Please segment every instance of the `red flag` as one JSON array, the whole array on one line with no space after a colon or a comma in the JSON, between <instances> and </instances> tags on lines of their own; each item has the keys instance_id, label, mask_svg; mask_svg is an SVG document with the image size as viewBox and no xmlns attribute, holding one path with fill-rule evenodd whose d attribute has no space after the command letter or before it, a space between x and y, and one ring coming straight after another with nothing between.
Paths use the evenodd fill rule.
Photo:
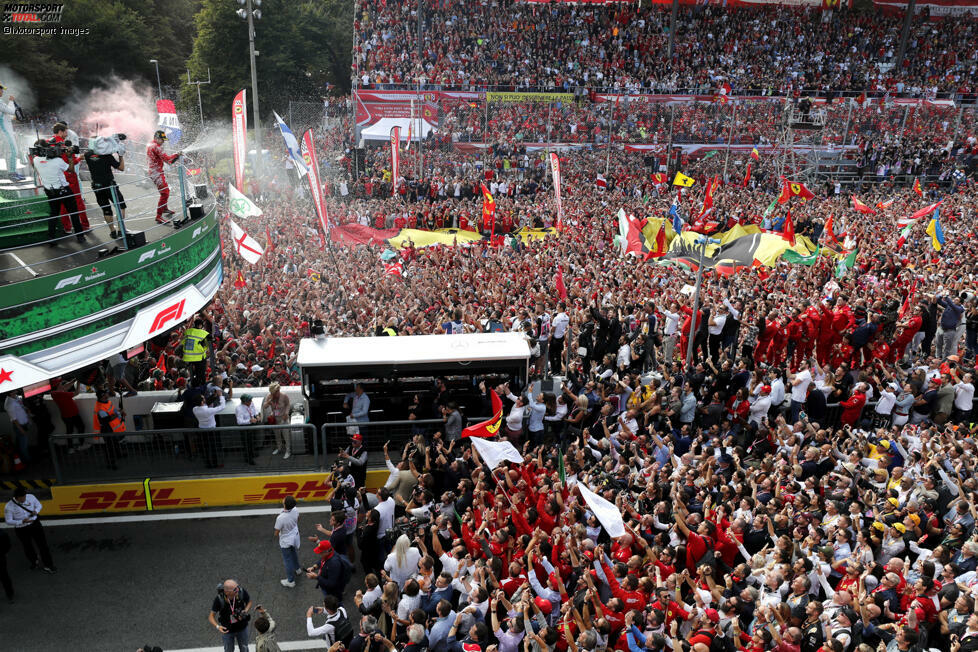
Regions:
<instances>
[{"instance_id":1,"label":"red flag","mask_svg":"<svg viewBox=\"0 0 978 652\"><path fill-rule=\"evenodd\" d=\"M321 282L321 274L313 269L308 269L307 274L309 278L315 282Z\"/></svg>"},{"instance_id":2,"label":"red flag","mask_svg":"<svg viewBox=\"0 0 978 652\"><path fill-rule=\"evenodd\" d=\"M561 176L559 158L556 153L551 152L550 157L550 161L554 188L557 213L556 228L562 231L563 221L563 214L561 194Z\"/></svg>"},{"instance_id":3,"label":"red flag","mask_svg":"<svg viewBox=\"0 0 978 652\"><path fill-rule=\"evenodd\" d=\"M236 279L234 283L234 287L238 288L242 288L246 287L247 283L240 270L237 273Z\"/></svg>"},{"instance_id":4,"label":"red flag","mask_svg":"<svg viewBox=\"0 0 978 652\"><path fill-rule=\"evenodd\" d=\"M462 430L461 437L475 437L488 438L496 436L498 433L502 422L503 408L502 402L498 395L494 390L490 390L493 415L490 419L466 428Z\"/></svg>"},{"instance_id":5,"label":"red flag","mask_svg":"<svg viewBox=\"0 0 978 652\"><path fill-rule=\"evenodd\" d=\"M943 200L935 203L918 210L911 216L911 220L915 220L930 215L936 208L942 204Z\"/></svg>"},{"instance_id":6,"label":"red flag","mask_svg":"<svg viewBox=\"0 0 978 652\"><path fill-rule=\"evenodd\" d=\"M917 284L915 280L910 289L905 300L902 305L899 314L899 318L902 319L906 314L909 311L912 300L915 294Z\"/></svg>"},{"instance_id":7,"label":"red flag","mask_svg":"<svg viewBox=\"0 0 978 652\"><path fill-rule=\"evenodd\" d=\"M275 343L274 339L272 339L268 354L269 361L270 360L274 360L275 356Z\"/></svg>"},{"instance_id":8,"label":"red flag","mask_svg":"<svg viewBox=\"0 0 978 652\"><path fill-rule=\"evenodd\" d=\"M751 151L750 156L755 161L759 160L759 152L755 146Z\"/></svg>"},{"instance_id":9,"label":"red flag","mask_svg":"<svg viewBox=\"0 0 978 652\"><path fill-rule=\"evenodd\" d=\"M752 164L749 162L747 166L746 171L745 177L743 181L743 186L747 188L751 175L751 170Z\"/></svg>"},{"instance_id":10,"label":"red flag","mask_svg":"<svg viewBox=\"0 0 978 652\"><path fill-rule=\"evenodd\" d=\"M919 178L915 178L913 186L913 190L918 196L922 197L923 195L922 188L920 183Z\"/></svg>"},{"instance_id":11,"label":"red flag","mask_svg":"<svg viewBox=\"0 0 978 652\"><path fill-rule=\"evenodd\" d=\"M390 143L392 162L392 194L396 199L398 192L399 166L399 149L400 127L396 126L390 130Z\"/></svg>"},{"instance_id":12,"label":"red flag","mask_svg":"<svg viewBox=\"0 0 978 652\"><path fill-rule=\"evenodd\" d=\"M155 368L161 370L163 374L167 374L166 362L165 364L166 354L165 350L162 350L158 362Z\"/></svg>"},{"instance_id":13,"label":"red flag","mask_svg":"<svg viewBox=\"0 0 978 652\"><path fill-rule=\"evenodd\" d=\"M853 196L852 199L853 209L858 212L865 214L872 215L877 212L872 208L858 199L857 197Z\"/></svg>"},{"instance_id":14,"label":"red flag","mask_svg":"<svg viewBox=\"0 0 978 652\"><path fill-rule=\"evenodd\" d=\"M803 183L790 181L783 177L782 192L778 199L778 203L783 204L793 197L797 197L803 200L807 200L811 199L815 196Z\"/></svg>"},{"instance_id":15,"label":"red flag","mask_svg":"<svg viewBox=\"0 0 978 652\"><path fill-rule=\"evenodd\" d=\"M301 153L308 170L307 177L315 210L325 237L330 235L331 224L329 219L324 190L319 170L318 157L316 150L312 129L308 129L304 134L301 146Z\"/></svg>"},{"instance_id":16,"label":"red flag","mask_svg":"<svg viewBox=\"0 0 978 652\"><path fill-rule=\"evenodd\" d=\"M655 173L650 176L655 185L668 183L668 177L666 173Z\"/></svg>"},{"instance_id":17,"label":"red flag","mask_svg":"<svg viewBox=\"0 0 978 652\"><path fill-rule=\"evenodd\" d=\"M705 193L703 207L699 216L701 219L713 213L713 194L718 182L718 178L716 175L707 185Z\"/></svg>"},{"instance_id":18,"label":"red flag","mask_svg":"<svg viewBox=\"0 0 978 652\"><path fill-rule=\"evenodd\" d=\"M563 278L562 267L558 265L556 274L555 279L555 285L558 295L560 299L566 301L567 297L567 293Z\"/></svg>"},{"instance_id":19,"label":"red flag","mask_svg":"<svg viewBox=\"0 0 978 652\"><path fill-rule=\"evenodd\" d=\"M246 140L247 136L246 90L242 90L235 97L232 104L232 147L235 176L235 187L244 188L244 176L247 154Z\"/></svg>"},{"instance_id":20,"label":"red flag","mask_svg":"<svg viewBox=\"0 0 978 652\"><path fill-rule=\"evenodd\" d=\"M792 247L796 244L794 227L790 211L788 211L783 227L782 236Z\"/></svg>"},{"instance_id":21,"label":"red flag","mask_svg":"<svg viewBox=\"0 0 978 652\"><path fill-rule=\"evenodd\" d=\"M481 188L483 195L483 229L489 228L490 232L494 232L495 214L495 202L493 197L484 183L481 183Z\"/></svg>"},{"instance_id":22,"label":"red flag","mask_svg":"<svg viewBox=\"0 0 978 652\"><path fill-rule=\"evenodd\" d=\"M829 243L836 245L841 250L842 245L837 239L834 232L833 216L830 214L823 228L823 235L828 237Z\"/></svg>"},{"instance_id":23,"label":"red flag","mask_svg":"<svg viewBox=\"0 0 978 652\"><path fill-rule=\"evenodd\" d=\"M863 91L854 101L861 106L866 102L867 98L865 91Z\"/></svg>"},{"instance_id":24,"label":"red flag","mask_svg":"<svg viewBox=\"0 0 978 652\"><path fill-rule=\"evenodd\" d=\"M402 277L403 267L400 262L389 263L384 263L385 274L392 276Z\"/></svg>"}]
</instances>

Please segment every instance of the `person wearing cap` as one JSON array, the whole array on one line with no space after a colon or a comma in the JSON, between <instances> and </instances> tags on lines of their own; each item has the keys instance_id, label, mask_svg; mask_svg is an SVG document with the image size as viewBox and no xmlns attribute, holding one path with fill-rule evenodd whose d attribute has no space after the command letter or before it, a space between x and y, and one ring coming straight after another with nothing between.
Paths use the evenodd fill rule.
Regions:
<instances>
[{"instance_id":1,"label":"person wearing cap","mask_svg":"<svg viewBox=\"0 0 978 652\"><path fill-rule=\"evenodd\" d=\"M335 552L331 544L327 539L318 543L313 552L321 557L319 562L311 567L306 568L306 577L316 580L317 585L324 597L331 595L339 600L343 600L343 594L347 581L346 573L344 567L344 561Z\"/></svg>"},{"instance_id":2,"label":"person wearing cap","mask_svg":"<svg viewBox=\"0 0 978 652\"><path fill-rule=\"evenodd\" d=\"M748 422L759 426L763 425L763 422L767 417L771 407L771 386L767 384L763 384L758 387L757 392L750 406L750 414Z\"/></svg>"},{"instance_id":3,"label":"person wearing cap","mask_svg":"<svg viewBox=\"0 0 978 652\"><path fill-rule=\"evenodd\" d=\"M365 486L368 457L368 452L364 446L363 439L363 435L359 432L355 432L351 437L351 444L338 454L338 459L342 460L348 465L356 487L361 487Z\"/></svg>"},{"instance_id":4,"label":"person wearing cap","mask_svg":"<svg viewBox=\"0 0 978 652\"><path fill-rule=\"evenodd\" d=\"M249 465L255 465L254 456L254 433L251 427L258 423L260 419L258 410L254 407L251 395L246 393L240 397L240 404L235 408L236 423L240 426L245 426L241 430L241 435L246 461Z\"/></svg>"},{"instance_id":5,"label":"person wearing cap","mask_svg":"<svg viewBox=\"0 0 978 652\"><path fill-rule=\"evenodd\" d=\"M839 403L843 407L839 422L844 426L852 426L856 425L860 418L867 399L866 394L868 387L867 383L861 382L856 384L851 396L847 399Z\"/></svg>"},{"instance_id":6,"label":"person wearing cap","mask_svg":"<svg viewBox=\"0 0 978 652\"><path fill-rule=\"evenodd\" d=\"M269 387L269 392L262 405L262 421L271 425L288 424L290 416L291 407L290 400L286 394L281 391L280 383L274 382ZM283 459L288 459L291 455L291 443L288 429L278 428L274 430L276 447L271 454L276 456L279 452L283 452Z\"/></svg>"},{"instance_id":7,"label":"person wearing cap","mask_svg":"<svg viewBox=\"0 0 978 652\"><path fill-rule=\"evenodd\" d=\"M172 155L166 154L163 150L163 144L168 140L164 130L157 130L146 150L148 175L157 187L159 194L159 198L156 217L156 223L163 224L172 218L173 212L168 207L169 190L163 168L164 164L172 164L179 159L182 153L178 152Z\"/></svg>"},{"instance_id":8,"label":"person wearing cap","mask_svg":"<svg viewBox=\"0 0 978 652\"><path fill-rule=\"evenodd\" d=\"M126 203L112 172L113 168L121 172L125 172L125 165L124 154L115 147L116 143L110 138L98 138L91 149L86 151L84 158L91 176L91 185L96 197L97 202L103 213L104 222L110 227L110 238L118 238L121 234L115 225L113 211L113 204L118 203L120 229L125 218Z\"/></svg>"}]
</instances>

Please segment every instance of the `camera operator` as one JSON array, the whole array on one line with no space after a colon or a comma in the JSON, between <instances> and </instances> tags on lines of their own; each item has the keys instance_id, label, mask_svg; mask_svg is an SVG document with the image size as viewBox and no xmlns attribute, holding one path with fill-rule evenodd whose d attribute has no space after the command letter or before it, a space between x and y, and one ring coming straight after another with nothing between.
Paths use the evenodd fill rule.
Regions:
<instances>
[{"instance_id":1,"label":"camera operator","mask_svg":"<svg viewBox=\"0 0 978 652\"><path fill-rule=\"evenodd\" d=\"M120 231L115 226L112 207L113 196L112 189L115 188L116 197L118 202L120 225L125 218L126 205L122 194L115 181L112 168L125 172L125 165L124 156L121 152L117 154L110 151L111 143L106 139L99 139L94 148L86 152L84 157L91 175L91 183L97 202L103 213L104 220L110 228L110 237L114 239L120 237Z\"/></svg>"},{"instance_id":2,"label":"camera operator","mask_svg":"<svg viewBox=\"0 0 978 652\"><path fill-rule=\"evenodd\" d=\"M12 95L7 98L3 98L5 87L0 83L0 132L6 141L7 149L7 176L10 180L18 182L25 180L25 177L17 173L16 169L17 157L16 141L13 135L12 122L11 116L16 116L16 106L15 99Z\"/></svg>"},{"instance_id":3,"label":"camera operator","mask_svg":"<svg viewBox=\"0 0 978 652\"><path fill-rule=\"evenodd\" d=\"M48 150L46 154L34 156L33 164L49 201L49 211L48 228L49 246L56 246L56 227L57 219L63 208L71 217L71 222L76 234L76 238L80 241L84 241L84 235L78 205L76 197L72 192L66 172L74 173L75 160L71 156L67 162L58 156L55 149L46 141L41 140L35 143L35 148Z\"/></svg>"},{"instance_id":4,"label":"camera operator","mask_svg":"<svg viewBox=\"0 0 978 652\"><path fill-rule=\"evenodd\" d=\"M74 227L76 234L80 234L83 229L87 231L90 227L87 217L87 210L82 195L78 176L73 167L65 175L71 191L75 197L76 209L78 220L82 228L78 229L75 225L75 215L66 213L61 215L62 225L67 233L69 226ZM63 146L60 156L67 164L71 158L75 167L81 162L78 146L79 136L69 129L65 122L57 122L52 129L54 136L50 142Z\"/></svg>"}]
</instances>

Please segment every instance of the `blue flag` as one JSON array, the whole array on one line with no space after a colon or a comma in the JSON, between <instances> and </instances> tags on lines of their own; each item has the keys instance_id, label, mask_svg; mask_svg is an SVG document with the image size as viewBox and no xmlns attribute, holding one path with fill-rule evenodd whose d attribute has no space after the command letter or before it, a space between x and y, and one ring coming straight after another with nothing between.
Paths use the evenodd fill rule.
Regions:
<instances>
[{"instance_id":1,"label":"blue flag","mask_svg":"<svg viewBox=\"0 0 978 652\"><path fill-rule=\"evenodd\" d=\"M683 222L679 214L678 207L674 202L670 207L669 212L672 222L672 227L676 234L682 233L683 227Z\"/></svg>"},{"instance_id":2,"label":"blue flag","mask_svg":"<svg viewBox=\"0 0 978 652\"><path fill-rule=\"evenodd\" d=\"M926 229L926 233L931 236L933 248L937 251L941 251L946 242L939 220L939 208L936 208L932 216L932 218Z\"/></svg>"},{"instance_id":3,"label":"blue flag","mask_svg":"<svg viewBox=\"0 0 978 652\"><path fill-rule=\"evenodd\" d=\"M304 176L308 173L308 169L301 154L298 142L294 135L278 114L274 112L273 113L278 127L282 135L292 160L300 177Z\"/></svg>"}]
</instances>

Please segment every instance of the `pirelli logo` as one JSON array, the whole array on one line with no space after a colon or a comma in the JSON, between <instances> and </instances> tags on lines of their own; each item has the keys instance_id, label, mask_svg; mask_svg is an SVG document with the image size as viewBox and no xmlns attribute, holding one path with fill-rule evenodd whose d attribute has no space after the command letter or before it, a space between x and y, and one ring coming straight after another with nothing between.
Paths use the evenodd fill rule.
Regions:
<instances>
[{"instance_id":1,"label":"pirelli logo","mask_svg":"<svg viewBox=\"0 0 978 652\"><path fill-rule=\"evenodd\" d=\"M23 23L27 24L50 23L60 23L62 19L64 3L6 3L3 8L2 23Z\"/></svg>"}]
</instances>

